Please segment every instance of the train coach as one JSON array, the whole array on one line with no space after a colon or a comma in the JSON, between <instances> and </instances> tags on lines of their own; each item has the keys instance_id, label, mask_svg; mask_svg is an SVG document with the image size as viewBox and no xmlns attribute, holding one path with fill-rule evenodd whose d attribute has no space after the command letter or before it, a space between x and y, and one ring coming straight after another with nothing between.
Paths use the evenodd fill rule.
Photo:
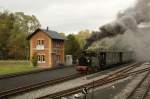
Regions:
<instances>
[{"instance_id":1,"label":"train coach","mask_svg":"<svg viewBox=\"0 0 150 99\"><path fill-rule=\"evenodd\" d=\"M95 71L96 71L108 68L109 67L113 67L118 65L121 64L129 62L133 60L133 56L132 52L128 51L122 51L106 50L100 50L98 51L84 51L79 59L79 63L76 67L76 70L80 72Z\"/></svg>"}]
</instances>

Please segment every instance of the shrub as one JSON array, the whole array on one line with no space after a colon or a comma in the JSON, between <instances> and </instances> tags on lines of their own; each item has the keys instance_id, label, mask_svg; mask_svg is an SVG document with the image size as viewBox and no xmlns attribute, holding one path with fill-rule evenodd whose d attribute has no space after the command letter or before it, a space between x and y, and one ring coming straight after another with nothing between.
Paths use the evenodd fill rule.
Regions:
<instances>
[{"instance_id":1,"label":"shrub","mask_svg":"<svg viewBox=\"0 0 150 99\"><path fill-rule=\"evenodd\" d=\"M32 64L35 68L37 65L37 55L33 55L32 60Z\"/></svg>"}]
</instances>

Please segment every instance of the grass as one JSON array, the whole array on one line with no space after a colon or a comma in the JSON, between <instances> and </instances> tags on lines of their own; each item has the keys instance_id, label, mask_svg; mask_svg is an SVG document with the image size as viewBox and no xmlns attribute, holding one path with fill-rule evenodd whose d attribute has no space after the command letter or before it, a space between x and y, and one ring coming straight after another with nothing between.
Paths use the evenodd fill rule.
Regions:
<instances>
[{"instance_id":1,"label":"grass","mask_svg":"<svg viewBox=\"0 0 150 99\"><path fill-rule=\"evenodd\" d=\"M5 74L15 73L20 72L29 71L35 69L32 65L30 65L29 61L0 61L0 75Z\"/></svg>"}]
</instances>

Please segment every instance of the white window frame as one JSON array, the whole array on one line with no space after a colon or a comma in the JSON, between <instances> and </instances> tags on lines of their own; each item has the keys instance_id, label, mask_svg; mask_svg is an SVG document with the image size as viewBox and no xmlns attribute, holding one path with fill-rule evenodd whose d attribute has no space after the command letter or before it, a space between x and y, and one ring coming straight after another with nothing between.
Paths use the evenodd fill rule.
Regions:
<instances>
[{"instance_id":1,"label":"white window frame","mask_svg":"<svg viewBox=\"0 0 150 99\"><path fill-rule=\"evenodd\" d=\"M45 55L37 55L38 64L39 63L45 63L46 62L45 59Z\"/></svg>"}]
</instances>

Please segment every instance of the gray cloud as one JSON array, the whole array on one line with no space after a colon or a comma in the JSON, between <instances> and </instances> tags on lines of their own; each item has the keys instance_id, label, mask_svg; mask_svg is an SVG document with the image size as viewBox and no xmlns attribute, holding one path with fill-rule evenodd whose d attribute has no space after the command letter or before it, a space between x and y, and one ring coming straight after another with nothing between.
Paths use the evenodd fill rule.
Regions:
<instances>
[{"instance_id":1,"label":"gray cloud","mask_svg":"<svg viewBox=\"0 0 150 99\"><path fill-rule=\"evenodd\" d=\"M39 20L43 28L44 27L49 26L50 28L59 32L77 32L82 29L92 29L96 30L98 27L99 26L111 21L112 20L114 20L119 10L122 10L132 5L135 0L33 0L35 1L27 0L0 0L0 7L6 8L7 9L11 11L22 11L26 13L31 15L32 14L36 16Z\"/></svg>"}]
</instances>

